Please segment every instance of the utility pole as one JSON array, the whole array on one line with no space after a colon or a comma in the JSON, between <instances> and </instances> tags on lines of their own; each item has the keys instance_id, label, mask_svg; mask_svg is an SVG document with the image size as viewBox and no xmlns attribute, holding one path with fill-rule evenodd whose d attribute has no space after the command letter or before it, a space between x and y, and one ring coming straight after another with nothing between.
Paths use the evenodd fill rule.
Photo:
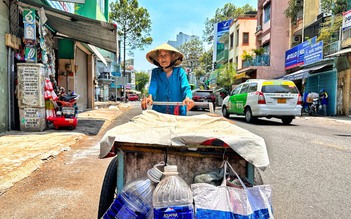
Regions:
<instances>
[{"instance_id":1,"label":"utility pole","mask_svg":"<svg viewBox=\"0 0 351 219\"><path fill-rule=\"evenodd\" d=\"M123 55L123 76L126 77L126 35L124 32L123 39L123 52L124 50ZM126 84L124 84L123 89L124 87L123 91L124 89L123 98L123 102L125 103L127 102L126 95ZM128 81L129 80L125 81L128 82Z\"/></svg>"}]
</instances>

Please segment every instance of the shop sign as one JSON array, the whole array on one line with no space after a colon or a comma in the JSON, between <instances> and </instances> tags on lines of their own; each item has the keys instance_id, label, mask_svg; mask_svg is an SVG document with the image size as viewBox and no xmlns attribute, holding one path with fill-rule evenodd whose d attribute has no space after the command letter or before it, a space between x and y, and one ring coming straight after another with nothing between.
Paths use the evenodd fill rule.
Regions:
<instances>
[{"instance_id":1,"label":"shop sign","mask_svg":"<svg viewBox=\"0 0 351 219\"><path fill-rule=\"evenodd\" d=\"M25 47L25 61L28 62L33 62L33 63L37 62L37 51L36 47Z\"/></svg>"},{"instance_id":2,"label":"shop sign","mask_svg":"<svg viewBox=\"0 0 351 219\"><path fill-rule=\"evenodd\" d=\"M285 69L290 69L305 64L304 61L305 49L312 44L315 44L316 42L316 37L313 38L302 43L290 49L285 52Z\"/></svg>"},{"instance_id":3,"label":"shop sign","mask_svg":"<svg viewBox=\"0 0 351 219\"><path fill-rule=\"evenodd\" d=\"M342 31L344 31L351 28L351 10L348 11L343 13Z\"/></svg>"},{"instance_id":4,"label":"shop sign","mask_svg":"<svg viewBox=\"0 0 351 219\"><path fill-rule=\"evenodd\" d=\"M37 39L36 38L36 33L35 16L35 10L33 9L24 9L23 12L24 33L24 39L33 40Z\"/></svg>"},{"instance_id":5,"label":"shop sign","mask_svg":"<svg viewBox=\"0 0 351 219\"><path fill-rule=\"evenodd\" d=\"M312 44L311 45L306 47L304 53L304 64L310 64L314 63L323 59L323 41L319 41L319 42Z\"/></svg>"}]
</instances>

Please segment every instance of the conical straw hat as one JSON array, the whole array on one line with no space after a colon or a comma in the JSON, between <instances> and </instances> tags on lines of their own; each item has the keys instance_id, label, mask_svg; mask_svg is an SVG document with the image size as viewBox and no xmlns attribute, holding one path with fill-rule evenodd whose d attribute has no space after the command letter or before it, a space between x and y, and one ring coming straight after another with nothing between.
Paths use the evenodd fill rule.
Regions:
<instances>
[{"instance_id":1,"label":"conical straw hat","mask_svg":"<svg viewBox=\"0 0 351 219\"><path fill-rule=\"evenodd\" d=\"M165 50L170 51L175 53L176 55L174 66L177 66L181 64L184 58L184 55L179 51L170 45L166 43L163 44L153 49L146 54L146 58L151 64L155 64L155 65L159 66L159 65L157 61L157 51L160 50ZM173 59L172 61L174 61Z\"/></svg>"}]
</instances>

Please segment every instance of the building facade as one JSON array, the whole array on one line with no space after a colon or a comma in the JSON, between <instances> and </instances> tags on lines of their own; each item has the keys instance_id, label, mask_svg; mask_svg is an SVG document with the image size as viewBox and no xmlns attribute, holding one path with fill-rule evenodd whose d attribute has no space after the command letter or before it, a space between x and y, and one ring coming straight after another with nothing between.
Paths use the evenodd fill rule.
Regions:
<instances>
[{"instance_id":1,"label":"building facade","mask_svg":"<svg viewBox=\"0 0 351 219\"><path fill-rule=\"evenodd\" d=\"M255 37L257 19L256 14L249 14L247 15L242 15L237 17L232 24L229 30L229 44L228 64L233 65L237 71L244 68L244 64L245 58L244 54L252 54L256 47L256 35ZM245 73L243 74L238 74L234 76L236 80L236 85L246 79Z\"/></svg>"},{"instance_id":2,"label":"building facade","mask_svg":"<svg viewBox=\"0 0 351 219\"><path fill-rule=\"evenodd\" d=\"M101 48L111 53L115 53L117 49L116 34L116 28L113 24L105 22L108 20L108 6L103 13L95 13L97 17L104 17L103 21L99 21L74 14L75 5L69 3L43 0L8 0L0 3L0 30L1 40L5 40L0 47L0 73L2 80L0 80L1 89L0 96L2 103L0 117L0 132L11 130L17 130L22 123L27 122L19 118L19 114L24 111L23 106L19 106L19 102L16 96L20 93L21 86L17 86L17 70L18 63L29 62L34 65L43 66L43 74L47 78L53 78L57 81L57 85L65 88L66 92L73 91L81 95L77 105L81 109L93 108L94 104L94 78L96 74L96 61L107 62L97 48ZM34 30L34 34L28 31L26 22L29 17L34 18L34 22L29 24ZM33 59L28 59L32 53L27 53L27 46L31 52L36 47L37 51ZM95 8L98 8L101 1L95 2ZM40 113L40 117L47 116ZM104 1L106 6L109 1ZM33 36L32 40L27 36Z\"/></svg>"},{"instance_id":3,"label":"building facade","mask_svg":"<svg viewBox=\"0 0 351 219\"><path fill-rule=\"evenodd\" d=\"M190 41L195 38L198 38L198 36L192 35L191 36L181 32L178 33L176 37L176 41L168 40L167 43L168 44L174 47L175 48L179 48L181 46L185 43Z\"/></svg>"},{"instance_id":4,"label":"building facade","mask_svg":"<svg viewBox=\"0 0 351 219\"><path fill-rule=\"evenodd\" d=\"M8 130L10 125L9 122L9 111L11 95L15 94L12 91L12 94L9 92L11 83L9 82L10 76L10 71L7 61L9 56L13 55L10 48L6 47L5 40L5 34L10 32L9 19L9 15L10 11L8 6L11 1L7 0L0 2L0 102L3 104L0 104L0 133Z\"/></svg>"}]
</instances>

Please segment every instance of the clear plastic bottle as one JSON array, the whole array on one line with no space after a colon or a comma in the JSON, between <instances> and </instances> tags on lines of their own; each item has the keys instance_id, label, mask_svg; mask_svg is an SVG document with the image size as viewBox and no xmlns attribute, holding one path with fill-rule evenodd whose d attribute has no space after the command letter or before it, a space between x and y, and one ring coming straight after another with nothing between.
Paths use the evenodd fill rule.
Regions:
<instances>
[{"instance_id":1,"label":"clear plastic bottle","mask_svg":"<svg viewBox=\"0 0 351 219\"><path fill-rule=\"evenodd\" d=\"M159 183L156 187L153 194L154 219L158 219L165 218L170 219L174 218L181 219L193 219L194 217L193 198L191 189L188 185L183 179L179 177L177 170L177 166L173 165L169 165L164 167L164 171L163 173L165 177Z\"/></svg>"},{"instance_id":2,"label":"clear plastic bottle","mask_svg":"<svg viewBox=\"0 0 351 219\"><path fill-rule=\"evenodd\" d=\"M156 185L161 178L162 172L157 169L156 165L151 169L147 173L147 177L135 180L131 182L124 186L122 190L106 212L105 213L102 218L105 219L116 219L114 218L122 219L141 219L150 218L152 214L152 196Z\"/></svg>"}]
</instances>

